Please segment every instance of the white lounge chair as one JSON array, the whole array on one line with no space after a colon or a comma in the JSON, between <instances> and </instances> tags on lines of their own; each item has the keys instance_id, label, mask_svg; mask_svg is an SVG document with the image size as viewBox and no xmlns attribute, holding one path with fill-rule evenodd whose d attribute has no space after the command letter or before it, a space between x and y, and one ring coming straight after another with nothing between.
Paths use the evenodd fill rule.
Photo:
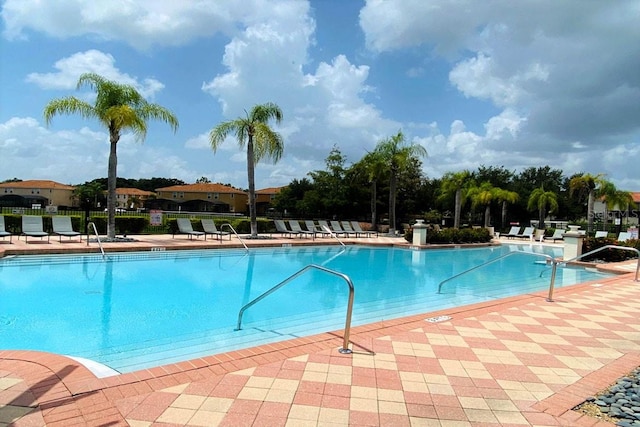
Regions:
<instances>
[{"instance_id":1,"label":"white lounge chair","mask_svg":"<svg viewBox=\"0 0 640 427\"><path fill-rule=\"evenodd\" d=\"M517 237L520 233L521 227L517 226L512 226L509 232L503 235L502 236L502 237L513 238Z\"/></svg>"},{"instance_id":2,"label":"white lounge chair","mask_svg":"<svg viewBox=\"0 0 640 427\"><path fill-rule=\"evenodd\" d=\"M331 234L330 233L324 230L312 220L305 220L304 223L307 230L307 231L311 231L314 232L315 236L318 236L325 237Z\"/></svg>"},{"instance_id":3,"label":"white lounge chair","mask_svg":"<svg viewBox=\"0 0 640 427\"><path fill-rule=\"evenodd\" d=\"M514 237L523 238L527 238L531 240L533 240L533 236L535 232L535 227L529 226L531 227L524 227L526 228L522 231L523 232L518 234Z\"/></svg>"},{"instance_id":4,"label":"white lounge chair","mask_svg":"<svg viewBox=\"0 0 640 427\"><path fill-rule=\"evenodd\" d=\"M353 230L360 234L369 237L375 235L377 238L379 235L378 231L374 230L363 230L360 225L361 224L357 221L351 221L351 223Z\"/></svg>"},{"instance_id":5,"label":"white lounge chair","mask_svg":"<svg viewBox=\"0 0 640 427\"><path fill-rule=\"evenodd\" d=\"M3 240L3 242L8 235L9 239L9 243L11 243L13 233L6 231L5 225L5 221L4 216L0 215L0 238L1 236Z\"/></svg>"},{"instance_id":6,"label":"white lounge chair","mask_svg":"<svg viewBox=\"0 0 640 427\"><path fill-rule=\"evenodd\" d=\"M596 231L595 236L595 238L604 238L608 237L608 232L606 231Z\"/></svg>"},{"instance_id":7,"label":"white lounge chair","mask_svg":"<svg viewBox=\"0 0 640 427\"><path fill-rule=\"evenodd\" d=\"M79 237L80 242L82 240L80 232L73 230L71 219L71 217L67 216L53 216L52 219L52 223L53 233L58 235L61 243L63 237L68 237L70 240L75 237Z\"/></svg>"},{"instance_id":8,"label":"white lounge chair","mask_svg":"<svg viewBox=\"0 0 640 427\"><path fill-rule=\"evenodd\" d=\"M201 219L201 223L205 234L205 241L206 239L206 235L210 235L215 236L218 240L222 241L222 236L228 236L231 241L231 232L219 231L217 228L214 221L211 219Z\"/></svg>"},{"instance_id":9,"label":"white lounge chair","mask_svg":"<svg viewBox=\"0 0 640 427\"><path fill-rule=\"evenodd\" d=\"M195 236L198 238L201 236L204 236L206 241L206 235L204 232L198 231L193 230L192 224L189 218L177 218L176 220L178 228L178 234L187 234L190 240ZM174 236L175 238L175 233Z\"/></svg>"},{"instance_id":10,"label":"white lounge chair","mask_svg":"<svg viewBox=\"0 0 640 427\"><path fill-rule=\"evenodd\" d=\"M347 221L342 221L340 222L343 231L347 236L354 235L356 238L359 237L359 232L355 231L352 227L351 223Z\"/></svg>"},{"instance_id":11,"label":"white lounge chair","mask_svg":"<svg viewBox=\"0 0 640 427\"><path fill-rule=\"evenodd\" d=\"M563 235L565 232L565 230L558 228L557 230L556 228L552 236L546 237L545 236L544 240L550 240L554 242L556 242L556 240L563 240Z\"/></svg>"},{"instance_id":12,"label":"white lounge chair","mask_svg":"<svg viewBox=\"0 0 640 427\"><path fill-rule=\"evenodd\" d=\"M47 242L49 242L50 234L44 231L43 226L43 220L42 216L30 215L22 215L22 233L25 237L25 244L29 236L34 237L40 237L41 239L46 236L47 238Z\"/></svg>"}]
</instances>

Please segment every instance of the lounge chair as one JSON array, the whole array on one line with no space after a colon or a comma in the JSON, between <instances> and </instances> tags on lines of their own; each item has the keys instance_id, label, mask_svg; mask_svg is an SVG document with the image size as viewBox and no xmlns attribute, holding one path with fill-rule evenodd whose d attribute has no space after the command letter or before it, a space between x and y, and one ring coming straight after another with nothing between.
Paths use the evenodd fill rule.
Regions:
<instances>
[{"instance_id":1,"label":"lounge chair","mask_svg":"<svg viewBox=\"0 0 640 427\"><path fill-rule=\"evenodd\" d=\"M354 235L356 238L359 237L359 233L353 229L350 222L346 221L342 221L340 222L343 231L347 236Z\"/></svg>"},{"instance_id":2,"label":"lounge chair","mask_svg":"<svg viewBox=\"0 0 640 427\"><path fill-rule=\"evenodd\" d=\"M363 230L360 225L361 224L357 221L351 221L351 224L354 231L361 235L368 237L375 235L377 238L379 235L378 231L374 230Z\"/></svg>"},{"instance_id":3,"label":"lounge chair","mask_svg":"<svg viewBox=\"0 0 640 427\"><path fill-rule=\"evenodd\" d=\"M299 222L296 220L288 220L290 228L293 232L298 232L301 237L304 236L309 236L313 238L311 239L315 239L315 235L316 233L311 231L305 230L302 229Z\"/></svg>"},{"instance_id":4,"label":"lounge chair","mask_svg":"<svg viewBox=\"0 0 640 427\"><path fill-rule=\"evenodd\" d=\"M518 236L520 233L521 227L517 226L512 226L509 232L501 236L509 238L514 238Z\"/></svg>"},{"instance_id":5,"label":"lounge chair","mask_svg":"<svg viewBox=\"0 0 640 427\"><path fill-rule=\"evenodd\" d=\"M608 232L606 231L596 231L595 236L595 238L604 238L608 237Z\"/></svg>"},{"instance_id":6,"label":"lounge chair","mask_svg":"<svg viewBox=\"0 0 640 427\"><path fill-rule=\"evenodd\" d=\"M315 224L313 220L305 220L304 223L307 229L307 231L311 231L315 233L316 236L320 236L325 237L330 235L331 234L327 231L323 230L320 226Z\"/></svg>"},{"instance_id":7,"label":"lounge chair","mask_svg":"<svg viewBox=\"0 0 640 427\"><path fill-rule=\"evenodd\" d=\"M321 229L330 234L330 235L335 233L333 231L326 220L318 220L318 224L320 228Z\"/></svg>"},{"instance_id":8,"label":"lounge chair","mask_svg":"<svg viewBox=\"0 0 640 427\"><path fill-rule=\"evenodd\" d=\"M29 236L34 237L40 237L41 239L46 236L48 243L50 237L49 233L45 232L43 228L43 220L42 216L30 215L22 215L22 233L25 237L25 244Z\"/></svg>"},{"instance_id":9,"label":"lounge chair","mask_svg":"<svg viewBox=\"0 0 640 427\"><path fill-rule=\"evenodd\" d=\"M620 232L617 239L618 242L625 242L631 239L631 235L630 232Z\"/></svg>"},{"instance_id":10,"label":"lounge chair","mask_svg":"<svg viewBox=\"0 0 640 427\"><path fill-rule=\"evenodd\" d=\"M290 237L293 236L299 236L300 234L299 232L293 231L288 229L285 224L284 220L274 220L274 222L276 229L277 233L281 233L281 237L286 235Z\"/></svg>"},{"instance_id":11,"label":"lounge chair","mask_svg":"<svg viewBox=\"0 0 640 427\"><path fill-rule=\"evenodd\" d=\"M522 232L522 233L517 234L516 237L521 238L527 238L531 240L533 240L533 236L535 232L535 227L529 226L531 227L525 227L525 228Z\"/></svg>"},{"instance_id":12,"label":"lounge chair","mask_svg":"<svg viewBox=\"0 0 640 427\"><path fill-rule=\"evenodd\" d=\"M3 242L8 235L9 239L9 243L11 243L13 233L6 231L5 224L4 216L0 215L0 238L1 236L3 240Z\"/></svg>"},{"instance_id":13,"label":"lounge chair","mask_svg":"<svg viewBox=\"0 0 640 427\"><path fill-rule=\"evenodd\" d=\"M535 230L535 233L533 237L533 240L541 242L543 242L545 232L546 231L542 229L539 229Z\"/></svg>"},{"instance_id":14,"label":"lounge chair","mask_svg":"<svg viewBox=\"0 0 640 427\"><path fill-rule=\"evenodd\" d=\"M206 235L210 235L215 236L218 240L222 241L222 236L229 236L229 240L231 240L231 232L219 231L217 228L214 221L211 219L201 219L201 223L205 234L205 241L206 239Z\"/></svg>"},{"instance_id":15,"label":"lounge chair","mask_svg":"<svg viewBox=\"0 0 640 427\"><path fill-rule=\"evenodd\" d=\"M177 218L176 220L178 228L178 234L187 234L190 240L195 236L198 238L203 235L206 241L206 233L198 231L194 231L190 219L186 218ZM175 233L174 236L175 238Z\"/></svg>"},{"instance_id":16,"label":"lounge chair","mask_svg":"<svg viewBox=\"0 0 640 427\"><path fill-rule=\"evenodd\" d=\"M545 236L544 240L550 240L554 242L556 242L556 240L563 240L563 235L565 232L565 230L558 228L557 230L556 228L552 236L546 237Z\"/></svg>"},{"instance_id":17,"label":"lounge chair","mask_svg":"<svg viewBox=\"0 0 640 427\"><path fill-rule=\"evenodd\" d=\"M79 240L82 241L81 234L80 232L73 230L71 219L71 217L67 216L53 216L52 221L53 233L58 235L61 243L63 236L68 237L70 240L75 237L79 237Z\"/></svg>"}]
</instances>

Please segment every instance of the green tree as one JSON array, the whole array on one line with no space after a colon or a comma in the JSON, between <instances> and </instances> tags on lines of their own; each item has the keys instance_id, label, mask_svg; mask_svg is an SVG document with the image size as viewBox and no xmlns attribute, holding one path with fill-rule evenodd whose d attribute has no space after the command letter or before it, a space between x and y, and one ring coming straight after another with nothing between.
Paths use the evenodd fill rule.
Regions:
<instances>
[{"instance_id":1,"label":"green tree","mask_svg":"<svg viewBox=\"0 0 640 427\"><path fill-rule=\"evenodd\" d=\"M370 207L372 228L377 228L377 185L380 179L384 176L385 168L384 160L378 151L373 151L367 153L359 162L355 164L353 168L365 175L370 187Z\"/></svg>"},{"instance_id":2,"label":"green tree","mask_svg":"<svg viewBox=\"0 0 640 427\"><path fill-rule=\"evenodd\" d=\"M506 225L507 211L507 205L516 203L519 199L519 194L513 191L503 189L499 189L496 193L496 200L502 205L501 214L501 228L505 229Z\"/></svg>"},{"instance_id":3,"label":"green tree","mask_svg":"<svg viewBox=\"0 0 640 427\"><path fill-rule=\"evenodd\" d=\"M443 201L446 199L450 199L453 194L454 200L454 228L459 228L461 216L462 208L466 201L467 197L467 190L472 183L472 174L467 169L459 172L451 172L447 173L442 177L439 200Z\"/></svg>"},{"instance_id":4,"label":"green tree","mask_svg":"<svg viewBox=\"0 0 640 427\"><path fill-rule=\"evenodd\" d=\"M580 174L573 177L569 182L570 190L570 195L576 195L582 198L586 195L587 199L587 223L588 225L587 230L589 233L593 231L594 214L594 205L597 192L604 182L603 174L594 175L588 174Z\"/></svg>"},{"instance_id":5,"label":"green tree","mask_svg":"<svg viewBox=\"0 0 640 427\"><path fill-rule=\"evenodd\" d=\"M598 196L603 198L605 205L604 224L606 230L608 223L608 212L613 210L617 207L619 211L627 211L631 203L633 203L633 198L630 192L618 190L614 184L608 181L603 181L598 192Z\"/></svg>"},{"instance_id":6,"label":"green tree","mask_svg":"<svg viewBox=\"0 0 640 427\"><path fill-rule=\"evenodd\" d=\"M234 133L238 142L240 149L244 149L246 144L247 156L247 169L249 192L249 210L251 226L251 237L257 237L258 233L256 211L255 178L255 165L262 159L266 157L276 162L281 158L284 150L284 143L280 134L272 130L267 123L273 118L278 124L282 121L283 115L280 107L273 103L267 103L254 106L246 116L221 123L212 129L209 135L211 147L215 152L230 133Z\"/></svg>"},{"instance_id":7,"label":"green tree","mask_svg":"<svg viewBox=\"0 0 640 427\"><path fill-rule=\"evenodd\" d=\"M491 204L498 196L501 189L493 186L490 182L485 181L479 186L471 187L468 191L468 197L470 197L472 202L472 207L482 206L485 208L484 219L484 227L489 227L491 223Z\"/></svg>"},{"instance_id":8,"label":"green tree","mask_svg":"<svg viewBox=\"0 0 640 427\"><path fill-rule=\"evenodd\" d=\"M97 96L93 105L73 96L52 100L44 108L45 123L49 125L53 117L58 114L79 114L85 118L95 118L109 130L110 152L108 164L107 205L108 216L107 231L107 238L115 238L116 231L115 224L117 163L117 145L124 130L131 130L139 141L146 137L148 120L155 119L168 123L175 132L179 125L177 118L167 109L157 104L147 102L133 86L110 81L95 73L85 73L80 76L77 85L77 89L86 86L95 91Z\"/></svg>"},{"instance_id":9,"label":"green tree","mask_svg":"<svg viewBox=\"0 0 640 427\"><path fill-rule=\"evenodd\" d=\"M397 181L399 173L405 168L413 158L427 155L425 148L416 144L406 144L405 137L401 130L396 135L383 140L378 143L375 149L379 156L383 159L385 167L389 174L389 234L395 234L396 227L397 223L396 218L396 205Z\"/></svg>"},{"instance_id":10,"label":"green tree","mask_svg":"<svg viewBox=\"0 0 640 427\"><path fill-rule=\"evenodd\" d=\"M338 146L334 145L329 154L325 160L326 170L309 171L309 176L312 178L314 186L314 192L309 195L305 194L306 206L316 206L316 213L323 216L337 217L344 215L347 210L348 200L346 195L348 186L345 179L347 171L345 167L346 158L340 150Z\"/></svg>"},{"instance_id":11,"label":"green tree","mask_svg":"<svg viewBox=\"0 0 640 427\"><path fill-rule=\"evenodd\" d=\"M531 211L537 211L539 220L538 228L544 230L545 226L544 220L546 216L547 208L552 212L558 209L557 193L550 191L545 191L543 186L534 190L533 190L528 200L528 209Z\"/></svg>"}]
</instances>

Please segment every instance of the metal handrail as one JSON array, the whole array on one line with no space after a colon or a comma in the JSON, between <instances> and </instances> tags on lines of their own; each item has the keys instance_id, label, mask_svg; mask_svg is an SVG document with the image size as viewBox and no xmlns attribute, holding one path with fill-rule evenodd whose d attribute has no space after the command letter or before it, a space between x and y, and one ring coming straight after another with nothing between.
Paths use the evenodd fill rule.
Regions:
<instances>
[{"instance_id":1,"label":"metal handrail","mask_svg":"<svg viewBox=\"0 0 640 427\"><path fill-rule=\"evenodd\" d=\"M337 240L344 248L345 246L345 245L338 237L336 233L327 226L324 225L320 227L324 230Z\"/></svg>"},{"instance_id":2,"label":"metal handrail","mask_svg":"<svg viewBox=\"0 0 640 427\"><path fill-rule=\"evenodd\" d=\"M349 338L354 298L354 287L350 278L345 274L329 269L325 267L313 264L309 264L281 282L262 294L243 306L239 311L236 331L242 330L241 329L242 318L245 311L252 306L288 283L310 269L316 269L340 277L346 281L349 288L349 297L344 331L343 340L343 347L339 349L339 352L343 354L349 354L352 352L349 348Z\"/></svg>"},{"instance_id":3,"label":"metal handrail","mask_svg":"<svg viewBox=\"0 0 640 427\"><path fill-rule=\"evenodd\" d=\"M92 227L96 236L97 241L101 252L102 254L103 259L106 259L106 256L100 240L99 234L98 234L96 226L94 222L89 222L87 225ZM89 240L87 236L87 246L89 246Z\"/></svg>"},{"instance_id":4,"label":"metal handrail","mask_svg":"<svg viewBox=\"0 0 640 427\"><path fill-rule=\"evenodd\" d=\"M440 294L442 285L447 282L463 275L470 272L480 268L498 261L509 256L517 254L522 254L538 256L543 257L550 261L554 263L555 259L549 255L530 252L524 251L514 251L500 256L496 258L485 262L479 265L475 266L457 274L446 279L439 283L438 290L438 294Z\"/></svg>"},{"instance_id":5,"label":"metal handrail","mask_svg":"<svg viewBox=\"0 0 640 427\"><path fill-rule=\"evenodd\" d=\"M220 226L220 230L222 230L224 226L228 226L232 231L238 239L242 244L247 252L249 251L248 247L247 246L230 223L225 223Z\"/></svg>"}]
</instances>

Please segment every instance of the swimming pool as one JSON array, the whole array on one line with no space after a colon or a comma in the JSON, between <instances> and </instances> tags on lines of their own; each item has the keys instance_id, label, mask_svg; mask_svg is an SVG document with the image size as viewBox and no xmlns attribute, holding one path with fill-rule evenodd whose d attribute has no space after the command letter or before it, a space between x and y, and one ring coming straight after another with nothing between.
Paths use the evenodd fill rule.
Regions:
<instances>
[{"instance_id":1,"label":"swimming pool","mask_svg":"<svg viewBox=\"0 0 640 427\"><path fill-rule=\"evenodd\" d=\"M234 331L240 307L309 264L317 264L349 276L355 285L355 300L352 323L356 325L546 289L549 285L549 271L542 257L520 254L506 258L445 283L438 294L439 283L463 271L514 250L533 250L531 245L506 245L498 247L469 249L419 250L357 246L329 246L252 249L248 252L234 249L109 254L106 262L98 255L29 256L0 259L0 348L38 350L95 360L122 373L254 345L343 328L349 290L343 279L312 269L245 312L241 331ZM593 280L605 275L580 269L561 269L556 279L557 287ZM561 256L561 249L548 247L548 255Z\"/></svg>"}]
</instances>

